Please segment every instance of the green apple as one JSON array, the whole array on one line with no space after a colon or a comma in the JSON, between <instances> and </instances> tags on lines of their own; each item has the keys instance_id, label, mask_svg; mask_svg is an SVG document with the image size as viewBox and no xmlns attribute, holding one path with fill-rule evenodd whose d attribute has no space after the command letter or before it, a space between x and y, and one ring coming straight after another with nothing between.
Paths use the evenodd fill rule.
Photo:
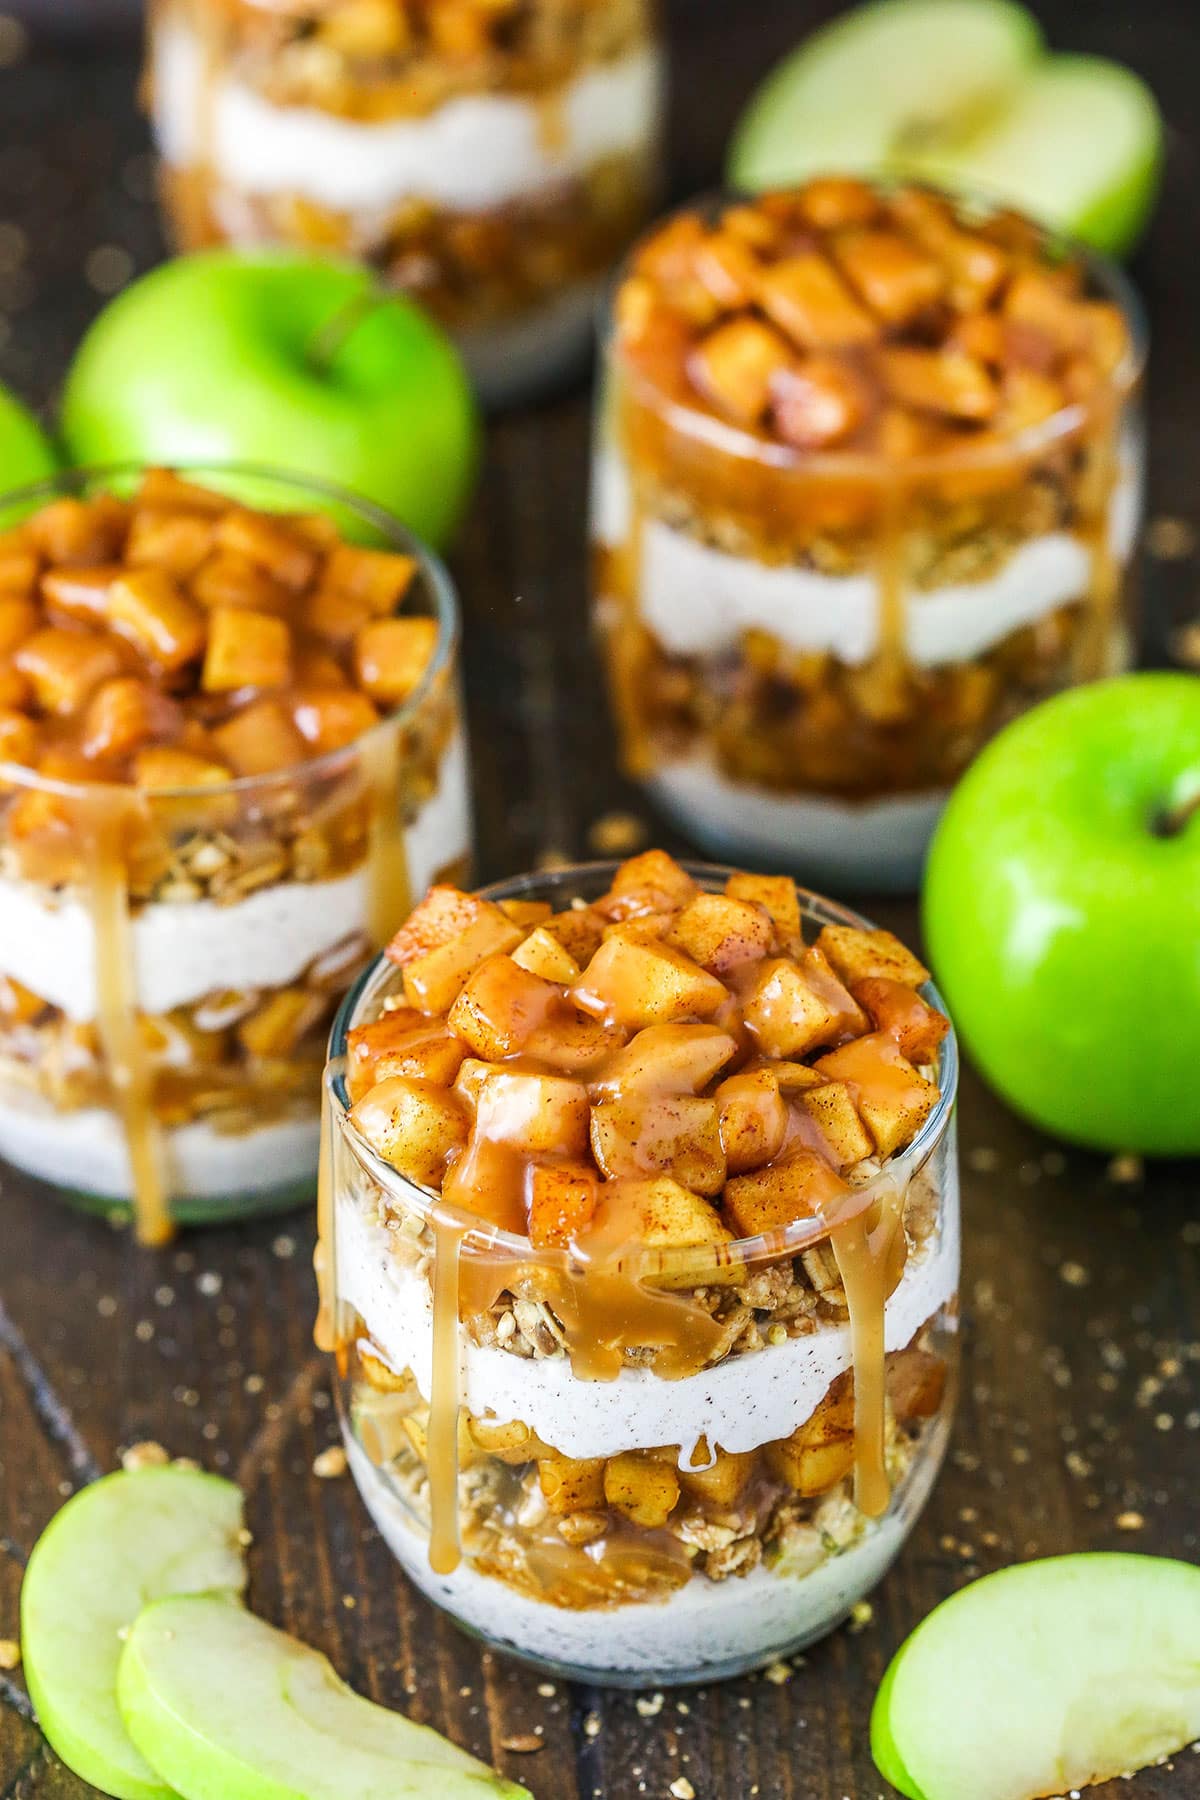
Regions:
<instances>
[{"instance_id":1,"label":"green apple","mask_svg":"<svg viewBox=\"0 0 1200 1800\"><path fill-rule=\"evenodd\" d=\"M528 1793L430 1729L361 1698L341 1682L324 1657L254 1617L226 1595L195 1595L153 1603L138 1616L119 1661L118 1691L122 1715L133 1741L184 1800L382 1800L528 1800Z\"/></svg>"},{"instance_id":2,"label":"green apple","mask_svg":"<svg viewBox=\"0 0 1200 1800\"><path fill-rule=\"evenodd\" d=\"M789 184L818 173L853 172L914 177L1005 201L1110 253L1121 253L1135 240L1153 204L1162 156L1162 125L1152 94L1129 69L1096 58L1048 56L1035 18L1012 0L873 0L815 33L775 69L751 101L735 132L728 163L733 183L750 189Z\"/></svg>"},{"instance_id":3,"label":"green apple","mask_svg":"<svg viewBox=\"0 0 1200 1800\"><path fill-rule=\"evenodd\" d=\"M46 479L57 471L58 461L51 442L31 413L7 390L0 388L0 497L13 490ZM15 522L6 512L0 519L0 530Z\"/></svg>"},{"instance_id":4,"label":"green apple","mask_svg":"<svg viewBox=\"0 0 1200 1800\"><path fill-rule=\"evenodd\" d=\"M167 1594L221 1588L240 1591L246 1577L238 1541L242 1518L242 1494L231 1482L191 1469L166 1466L114 1473L80 1490L55 1516L33 1550L21 1588L21 1629L24 1672L42 1730L62 1761L86 1781L121 1800L171 1800L172 1793L130 1741L119 1716L115 1691L122 1636L148 1599Z\"/></svg>"},{"instance_id":5,"label":"green apple","mask_svg":"<svg viewBox=\"0 0 1200 1800\"><path fill-rule=\"evenodd\" d=\"M933 967L960 1036L979 1069L1011 1105L1051 1133L1097 1149L1173 1156L1200 1153L1200 815L1200 677L1149 672L1120 677L1063 693L1013 722L983 752L953 793L930 846L923 893L924 929Z\"/></svg>"},{"instance_id":6,"label":"green apple","mask_svg":"<svg viewBox=\"0 0 1200 1800\"><path fill-rule=\"evenodd\" d=\"M335 483L399 516L414 532L434 546L444 544L463 511L474 478L479 432L476 407L458 353L440 328L412 302L380 291L369 272L355 266L295 253L212 250L166 263L126 288L100 315L85 336L68 374L61 411L64 440L71 459L85 465L125 462L254 463ZM363 525L342 514L338 523L360 537Z\"/></svg>"},{"instance_id":7,"label":"green apple","mask_svg":"<svg viewBox=\"0 0 1200 1800\"><path fill-rule=\"evenodd\" d=\"M871 1723L873 1755L882 1774L912 1800L1024 1800L1060 1794L1133 1771L1177 1751L1200 1735L1200 1568L1181 1562L1135 1555L1081 1554L1015 1566L972 1583L935 1609L897 1653L877 1697Z\"/></svg>"}]
</instances>

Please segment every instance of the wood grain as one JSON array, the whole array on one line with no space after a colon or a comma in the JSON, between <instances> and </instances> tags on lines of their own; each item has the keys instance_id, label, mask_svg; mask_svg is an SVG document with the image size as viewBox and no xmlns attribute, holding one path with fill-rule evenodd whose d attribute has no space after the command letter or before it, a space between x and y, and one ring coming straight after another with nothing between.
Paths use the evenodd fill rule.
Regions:
<instances>
[{"instance_id":1,"label":"wood grain","mask_svg":"<svg viewBox=\"0 0 1200 1800\"><path fill-rule=\"evenodd\" d=\"M1200 1201L1195 1167L1163 1167L1131 1186L1114 1181L1102 1160L1060 1150L1016 1121L967 1074L960 1111L966 1237L964 1379L950 1461L924 1519L860 1628L840 1631L784 1673L655 1698L549 1684L466 1639L406 1586L346 1479L318 1481L311 1463L335 1435L326 1372L311 1347L310 1217L196 1235L156 1258L107 1225L67 1214L49 1190L7 1173L0 1198L0 1637L14 1635L21 1560L65 1493L142 1437L241 1477L248 1489L253 1605L326 1651L352 1683L490 1757L544 1800L632 1800L687 1776L701 1800L873 1800L884 1793L865 1742L870 1699L891 1650L934 1603L969 1578L1018 1558L1084 1548L1131 1548L1197 1558L1200 1516ZM646 816L640 798L613 774L610 728L587 633L583 536L589 401L578 391L492 427L480 497L455 561L467 615L467 685L474 739L481 873L495 877L549 852L586 853L594 822L616 809ZM94 250L118 245L140 269L161 256L144 130L133 109L133 46L37 43L24 63L0 74L0 378L49 403L78 334L99 305ZM1157 224L1135 267L1153 318L1151 512L1200 526L1191 449L1200 415L1194 70L1200 63L1200 18L1187 0L1133 10L1119 0L1080 9L1063 0L1040 9L1053 38L1130 60L1155 83L1172 126L1166 188ZM679 0L668 10L675 65L671 182L680 195L717 178L722 142L742 96L775 54L831 7L795 3L732 10L720 0ZM88 1791L43 1750L17 1675L0 1683L0 1800L77 1800ZM1158 661L1168 625L1195 610L1196 562L1189 557L1147 565L1147 656ZM1094 1792L1131 1800L1180 1800L1200 1793L1200 1758ZM505 1751L504 1740L539 1730L545 1747L533 1756ZM915 929L911 908L875 909L903 932Z\"/></svg>"}]
</instances>

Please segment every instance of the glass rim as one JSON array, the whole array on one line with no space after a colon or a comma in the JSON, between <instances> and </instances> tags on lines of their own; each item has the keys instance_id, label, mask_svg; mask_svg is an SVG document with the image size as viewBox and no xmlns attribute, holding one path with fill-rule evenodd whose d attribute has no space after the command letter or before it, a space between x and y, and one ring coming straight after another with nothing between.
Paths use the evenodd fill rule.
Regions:
<instances>
[{"instance_id":1,"label":"glass rim","mask_svg":"<svg viewBox=\"0 0 1200 1800\"><path fill-rule=\"evenodd\" d=\"M535 1248L527 1235L509 1231L445 1203L440 1192L413 1181L382 1159L352 1122L343 1069L348 1034L358 1007L393 966L382 950L373 957L341 1000L332 1024L323 1086L334 1114L330 1127L344 1131L355 1155L386 1191L413 1197L414 1208L428 1218L433 1213L474 1221L464 1235L464 1245L529 1262L579 1262L571 1249ZM631 1241L616 1252L641 1249L668 1259L664 1267L696 1269L696 1285L703 1285L705 1268L716 1269L734 1258L749 1264L793 1256L827 1239L842 1221L810 1217L765 1232L715 1245L667 1247L657 1250ZM909 1147L883 1161L878 1172L849 1195L864 1198L848 1217L858 1216L879 1193L895 1186L890 1177L899 1171L902 1187L923 1167L944 1137L955 1108L960 1067L956 1032L952 1020L937 1057L938 1101ZM478 897L493 901L533 897L536 889L608 878L621 866L618 858L578 862L559 869L527 872L477 888ZM865 929L876 929L868 917L796 882L803 917ZM679 864L696 881L724 882L738 871L734 866L684 860ZM917 991L949 1019L932 978Z\"/></svg>"},{"instance_id":2,"label":"glass rim","mask_svg":"<svg viewBox=\"0 0 1200 1800\"><path fill-rule=\"evenodd\" d=\"M36 482L0 492L0 519L6 511L51 500L67 490L124 481L158 468L201 484L205 475L274 483L348 510L378 530L398 552L412 556L432 595L438 632L433 655L419 683L406 700L345 745L273 771L199 785L141 789L128 782L75 780L47 776L24 765L0 760L0 780L17 788L77 801L93 794L132 796L151 806L176 802L206 803L223 797L249 795L346 772L369 742L394 732L419 711L457 653L461 637L461 618L456 587L443 559L389 510L337 483L254 462L197 460L159 462L130 460L61 470ZM230 495L230 505L247 504Z\"/></svg>"},{"instance_id":3,"label":"glass rim","mask_svg":"<svg viewBox=\"0 0 1200 1800\"><path fill-rule=\"evenodd\" d=\"M600 305L598 333L606 367L618 369L638 399L667 419L675 430L716 452L786 474L832 480L852 478L902 490L909 482L962 471L984 470L1029 460L1080 430L1094 413L1096 401L1072 401L1038 424L1024 426L993 443L978 446L969 442L895 461L872 451L831 449L810 451L760 436L700 408L668 396L616 350L615 300L639 253L664 226L690 213L703 213L721 204L754 204L761 195L731 187L707 189L657 218L633 243L611 277ZM914 188L951 202L957 214L973 212L982 217L1007 214L1022 221L1062 258L1076 257L1105 297L1118 306L1128 327L1129 343L1120 365L1103 379L1099 389L1121 404L1133 394L1144 376L1149 350L1149 328L1145 309L1134 283L1116 262L1066 232L1038 221L1002 200L977 190L946 187L933 182L862 174L854 176L882 193L898 187ZM804 182L761 190L765 193L797 192Z\"/></svg>"}]
</instances>

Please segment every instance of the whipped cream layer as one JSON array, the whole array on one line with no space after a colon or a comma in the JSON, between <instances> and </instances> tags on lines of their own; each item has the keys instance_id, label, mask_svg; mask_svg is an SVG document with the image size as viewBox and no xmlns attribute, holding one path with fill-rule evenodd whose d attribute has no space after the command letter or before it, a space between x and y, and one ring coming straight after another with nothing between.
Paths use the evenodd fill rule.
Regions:
<instances>
[{"instance_id":1,"label":"whipped cream layer","mask_svg":"<svg viewBox=\"0 0 1200 1800\"><path fill-rule=\"evenodd\" d=\"M712 1368L667 1382L644 1368L624 1368L613 1382L584 1381L574 1375L568 1357L525 1358L497 1347L474 1344L460 1331L460 1395L470 1413L505 1423L520 1420L557 1451L576 1458L612 1456L626 1450L680 1444L682 1464L689 1464L700 1438L731 1452L749 1451L789 1435L814 1413L834 1379L852 1365L850 1326L829 1324L784 1344L729 1357ZM339 1298L358 1313L374 1346L397 1373L410 1369L423 1396L430 1395L432 1374L432 1311L429 1282L395 1257L388 1229L370 1222L354 1199L342 1198L336 1216L336 1281ZM904 1349L923 1325L956 1295L959 1271L957 1178L948 1162L940 1231L910 1256L901 1282L886 1304L885 1339L887 1351Z\"/></svg>"},{"instance_id":2,"label":"whipped cream layer","mask_svg":"<svg viewBox=\"0 0 1200 1800\"><path fill-rule=\"evenodd\" d=\"M365 864L338 879L310 882L280 882L227 905L210 900L142 905L132 919L132 935L139 1002L144 1012L159 1015L219 991L265 991L292 984L318 956L367 926L368 879ZM0 877L0 969L76 1021L93 1020L97 1009L96 942L90 913L78 893ZM471 834L465 737L459 732L443 753L438 787L405 834L410 881L414 895L420 895L440 868L469 852Z\"/></svg>"},{"instance_id":3,"label":"whipped cream layer","mask_svg":"<svg viewBox=\"0 0 1200 1800\"><path fill-rule=\"evenodd\" d=\"M350 1433L346 1441L352 1473L375 1524L410 1578L427 1596L490 1641L522 1655L600 1677L643 1678L653 1683L721 1677L797 1650L831 1629L886 1574L930 1488L940 1460L940 1448L923 1447L897 1507L845 1549L798 1575L764 1568L717 1583L698 1575L663 1600L631 1603L600 1611L575 1611L527 1596L463 1563L448 1577L430 1570L426 1539Z\"/></svg>"},{"instance_id":4,"label":"whipped cream layer","mask_svg":"<svg viewBox=\"0 0 1200 1800\"><path fill-rule=\"evenodd\" d=\"M312 1116L273 1122L243 1134L221 1133L202 1120L163 1132L170 1190L176 1200L226 1199L237 1194L266 1194L290 1184L314 1179L317 1164L319 1133L315 1094ZM8 1088L0 1102L0 1156L48 1182L110 1199L127 1199L133 1191L132 1172L123 1130L115 1114L99 1107L59 1112L35 1095Z\"/></svg>"},{"instance_id":5,"label":"whipped cream layer","mask_svg":"<svg viewBox=\"0 0 1200 1800\"><path fill-rule=\"evenodd\" d=\"M657 134L663 78L659 54L648 47L585 70L544 104L516 95L484 93L451 99L423 117L362 123L309 107L278 106L232 75L205 81L204 50L193 32L174 21L156 31L153 44L154 121L165 161L182 169L203 161L220 183L253 194L299 194L340 212L357 213L384 210L413 195L460 212L495 208L587 171L606 158L643 151Z\"/></svg>"},{"instance_id":6,"label":"whipped cream layer","mask_svg":"<svg viewBox=\"0 0 1200 1800\"><path fill-rule=\"evenodd\" d=\"M669 654L710 657L733 648L746 628L763 629L793 651L830 653L848 665L864 665L876 652L879 641L880 586L873 574L828 575L795 566L771 565L711 547L654 517L641 526L640 617ZM934 667L971 659L1088 591L1093 557L1085 541L1068 531L1055 531L1025 540L989 577L905 595L905 631L908 654L917 666ZM599 448L593 469L592 532L598 543L616 547L628 541L632 512L629 480L623 457L610 445ZM1131 439L1122 448L1123 475L1109 506L1109 544L1119 564L1129 559L1140 518L1141 451Z\"/></svg>"}]
</instances>

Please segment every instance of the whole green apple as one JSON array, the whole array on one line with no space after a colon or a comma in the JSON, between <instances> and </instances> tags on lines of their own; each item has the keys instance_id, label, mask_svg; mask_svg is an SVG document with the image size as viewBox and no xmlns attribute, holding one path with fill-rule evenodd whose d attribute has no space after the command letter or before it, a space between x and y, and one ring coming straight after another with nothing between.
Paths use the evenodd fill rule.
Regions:
<instances>
[{"instance_id":1,"label":"whole green apple","mask_svg":"<svg viewBox=\"0 0 1200 1800\"><path fill-rule=\"evenodd\" d=\"M57 471L58 461L50 440L30 412L7 390L0 388L0 495L49 477ZM0 509L0 529L6 528L16 520Z\"/></svg>"},{"instance_id":2,"label":"whole green apple","mask_svg":"<svg viewBox=\"0 0 1200 1800\"><path fill-rule=\"evenodd\" d=\"M981 1072L1016 1109L1050 1132L1097 1149L1173 1156L1200 1151L1200 677L1149 672L1121 677L1063 693L1014 722L989 745L953 793L931 846L923 893L924 928L934 969L961 1037Z\"/></svg>"},{"instance_id":3,"label":"whole green apple","mask_svg":"<svg viewBox=\"0 0 1200 1800\"><path fill-rule=\"evenodd\" d=\"M396 514L423 539L440 546L452 531L468 499L477 459L478 417L466 374L450 340L418 306L378 289L369 273L355 266L300 254L217 250L169 261L128 287L101 313L84 338L68 375L62 410L63 439L74 462L255 463L336 483ZM353 533L355 521L342 515L338 522Z\"/></svg>"}]
</instances>

